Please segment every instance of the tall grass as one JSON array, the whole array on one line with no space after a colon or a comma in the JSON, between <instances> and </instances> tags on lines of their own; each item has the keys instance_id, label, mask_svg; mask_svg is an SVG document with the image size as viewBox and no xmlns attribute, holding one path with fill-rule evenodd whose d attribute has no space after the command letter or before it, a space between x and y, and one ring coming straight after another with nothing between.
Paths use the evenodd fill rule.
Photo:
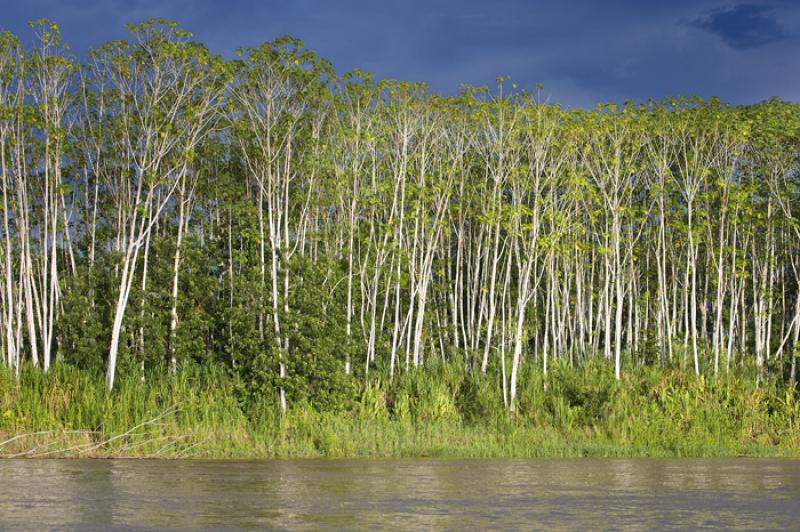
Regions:
<instances>
[{"instance_id":1,"label":"tall grass","mask_svg":"<svg viewBox=\"0 0 800 532\"><path fill-rule=\"evenodd\" d=\"M211 458L372 457L713 456L753 455L800 456L800 401L796 392L771 379L756 387L751 372L745 369L718 378L698 377L679 369L641 367L626 372L622 381L615 382L613 368L602 362L589 362L578 369L556 364L546 377L536 368L525 366L517 411L510 414L503 404L499 378L466 373L461 364L443 364L391 380L381 375L362 385L353 403L335 412L320 412L308 403L295 404L282 416L271 398L251 398L241 393L241 384L224 372L194 368L170 375L160 370L146 376L144 383L138 376L122 377L113 393L107 392L101 375L91 375L64 364L58 364L47 374L26 367L18 378L0 371L0 456L206 457Z\"/></svg>"}]
</instances>

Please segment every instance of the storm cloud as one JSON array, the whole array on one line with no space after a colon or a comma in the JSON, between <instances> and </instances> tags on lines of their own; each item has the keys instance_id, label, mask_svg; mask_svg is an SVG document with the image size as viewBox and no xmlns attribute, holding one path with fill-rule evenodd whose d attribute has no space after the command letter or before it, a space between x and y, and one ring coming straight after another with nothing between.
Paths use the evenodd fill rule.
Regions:
<instances>
[{"instance_id":1,"label":"storm cloud","mask_svg":"<svg viewBox=\"0 0 800 532\"><path fill-rule=\"evenodd\" d=\"M598 101L640 100L682 95L718 96L734 103L749 103L775 96L795 100L800 97L800 2L733 3L716 0L651 2L637 0L577 1L512 0L480 1L407 0L403 2L282 0L133 0L29 0L25 2L7 2L0 20L0 26L13 31L30 43L27 21L45 16L61 23L64 38L78 56L84 56L88 49L107 40L126 37L125 23L157 16L173 19L216 52L231 58L236 48L252 46L288 33L303 40L308 47L332 61L339 72L357 67L374 72L376 77L429 82L432 88L447 94L457 93L462 83L492 85L497 75L509 75L520 87L531 88L541 81L549 100L575 106L589 106Z\"/></svg>"}]
</instances>

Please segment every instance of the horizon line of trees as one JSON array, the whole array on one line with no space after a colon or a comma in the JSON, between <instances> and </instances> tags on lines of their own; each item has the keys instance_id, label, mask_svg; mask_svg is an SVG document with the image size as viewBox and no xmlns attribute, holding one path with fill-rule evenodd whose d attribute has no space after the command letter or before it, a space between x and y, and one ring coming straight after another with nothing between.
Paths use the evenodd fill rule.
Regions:
<instances>
[{"instance_id":1,"label":"horizon line of trees","mask_svg":"<svg viewBox=\"0 0 800 532\"><path fill-rule=\"evenodd\" d=\"M774 368L794 386L800 329L800 176L798 172L800 105L776 99L743 107L695 98L570 110L542 101L540 88L527 93L499 77L496 90L468 87L452 98L430 92L424 84L375 80L360 69L337 76L330 65L289 36L242 51L230 62L213 55L173 22L155 19L130 27L131 41L112 41L92 50L83 65L70 55L54 22L33 22L38 45L27 51L12 33L0 34L0 352L4 364L16 371L25 360L45 371L60 361L104 372L110 389L117 373L196 363L219 366L239 374L286 409L287 402L309 397L323 402L343 392L355 374L412 372L432 360L462 361L470 371L497 375L506 407L514 409L522 364L578 363L591 356L610 360L619 380L623 364L681 364L697 374L717 375L736 364L755 364L758 380Z\"/></svg>"}]
</instances>

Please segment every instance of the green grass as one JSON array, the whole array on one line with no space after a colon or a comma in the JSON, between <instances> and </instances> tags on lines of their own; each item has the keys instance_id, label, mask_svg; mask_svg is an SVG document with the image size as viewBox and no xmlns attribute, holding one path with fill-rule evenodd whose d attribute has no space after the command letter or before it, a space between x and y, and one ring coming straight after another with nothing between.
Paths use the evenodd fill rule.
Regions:
<instances>
[{"instance_id":1,"label":"green grass","mask_svg":"<svg viewBox=\"0 0 800 532\"><path fill-rule=\"evenodd\" d=\"M696 377L678 369L640 368L626 372L621 382L614 381L612 368L600 361L575 369L556 365L547 378L530 366L522 373L519 406L514 414L505 410L496 377L465 374L457 364L436 366L393 381L381 376L361 387L353 401L334 412L319 412L310 404L295 404L282 416L271 398L253 398L241 393L242 386L226 373L186 370L172 376L156 371L143 382L137 377L121 377L114 392L107 393L102 378L61 363L48 374L25 367L19 379L0 371L0 456L220 458L393 457L627 457L800 456L800 397L776 381L767 381L757 388L750 372L743 370L720 378Z\"/></svg>"}]
</instances>

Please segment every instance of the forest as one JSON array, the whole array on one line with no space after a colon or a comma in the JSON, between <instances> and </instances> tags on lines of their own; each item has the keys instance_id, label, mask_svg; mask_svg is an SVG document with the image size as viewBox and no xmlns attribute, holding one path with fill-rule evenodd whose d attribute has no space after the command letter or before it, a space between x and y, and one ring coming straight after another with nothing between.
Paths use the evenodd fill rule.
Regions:
<instances>
[{"instance_id":1,"label":"forest","mask_svg":"<svg viewBox=\"0 0 800 532\"><path fill-rule=\"evenodd\" d=\"M800 428L797 363L800 352L800 104L774 99L749 106L696 97L573 108L551 102L543 86L524 91L503 75L493 87L464 86L458 95L444 96L419 83L375 79L361 69L342 74L293 37L283 37L223 59L171 21L153 19L129 27L129 39L104 43L79 62L49 19L32 23L30 36L0 35L0 366L0 455L328 456L373 455L799 454Z\"/></svg>"}]
</instances>

